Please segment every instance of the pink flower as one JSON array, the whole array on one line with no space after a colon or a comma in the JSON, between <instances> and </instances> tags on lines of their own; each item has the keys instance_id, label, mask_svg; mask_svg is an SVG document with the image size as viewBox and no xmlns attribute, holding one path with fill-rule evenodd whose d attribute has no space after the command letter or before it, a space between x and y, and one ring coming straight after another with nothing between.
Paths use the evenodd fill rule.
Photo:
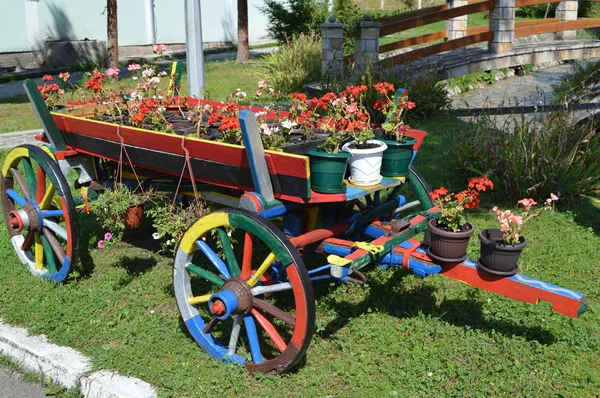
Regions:
<instances>
[{"instance_id":1,"label":"pink flower","mask_svg":"<svg viewBox=\"0 0 600 398\"><path fill-rule=\"evenodd\" d=\"M128 66L128 71L133 72L137 71L141 69L141 65L139 64L134 63L129 65Z\"/></svg>"},{"instance_id":2,"label":"pink flower","mask_svg":"<svg viewBox=\"0 0 600 398\"><path fill-rule=\"evenodd\" d=\"M511 215L508 219L509 223L515 223L520 226L523 225L523 219L521 216Z\"/></svg>"},{"instance_id":3,"label":"pink flower","mask_svg":"<svg viewBox=\"0 0 600 398\"><path fill-rule=\"evenodd\" d=\"M499 210L498 206L494 206L492 209L492 211L496 212L500 211Z\"/></svg>"},{"instance_id":4,"label":"pink flower","mask_svg":"<svg viewBox=\"0 0 600 398\"><path fill-rule=\"evenodd\" d=\"M103 240L99 240L97 245L99 249L103 249L105 248L105 244Z\"/></svg>"},{"instance_id":5,"label":"pink flower","mask_svg":"<svg viewBox=\"0 0 600 398\"><path fill-rule=\"evenodd\" d=\"M117 78L120 72L118 68L109 68L106 73L107 76L113 78Z\"/></svg>"},{"instance_id":6,"label":"pink flower","mask_svg":"<svg viewBox=\"0 0 600 398\"><path fill-rule=\"evenodd\" d=\"M159 44L154 47L154 51L160 55L158 56L162 56L163 53L167 51L167 46L164 44Z\"/></svg>"},{"instance_id":7,"label":"pink flower","mask_svg":"<svg viewBox=\"0 0 600 398\"><path fill-rule=\"evenodd\" d=\"M59 89L58 92L59 94L63 94L66 92L62 89Z\"/></svg>"},{"instance_id":8,"label":"pink flower","mask_svg":"<svg viewBox=\"0 0 600 398\"><path fill-rule=\"evenodd\" d=\"M70 73L68 72L64 72L59 74L59 78L65 82L70 78Z\"/></svg>"},{"instance_id":9,"label":"pink flower","mask_svg":"<svg viewBox=\"0 0 600 398\"><path fill-rule=\"evenodd\" d=\"M258 80L258 84L257 82L259 88L261 89L265 89L267 86L264 80L260 80L259 82Z\"/></svg>"},{"instance_id":10,"label":"pink flower","mask_svg":"<svg viewBox=\"0 0 600 398\"><path fill-rule=\"evenodd\" d=\"M522 204L525 208L526 211L529 211L532 206L537 205L537 204L533 199L529 198L526 198L519 201L518 200L518 204Z\"/></svg>"},{"instance_id":11,"label":"pink flower","mask_svg":"<svg viewBox=\"0 0 600 398\"><path fill-rule=\"evenodd\" d=\"M550 196L551 201L557 201L559 199L555 194L551 193Z\"/></svg>"},{"instance_id":12,"label":"pink flower","mask_svg":"<svg viewBox=\"0 0 600 398\"><path fill-rule=\"evenodd\" d=\"M106 241L110 241L112 237L112 234L109 232L107 232L104 237L105 242Z\"/></svg>"}]
</instances>

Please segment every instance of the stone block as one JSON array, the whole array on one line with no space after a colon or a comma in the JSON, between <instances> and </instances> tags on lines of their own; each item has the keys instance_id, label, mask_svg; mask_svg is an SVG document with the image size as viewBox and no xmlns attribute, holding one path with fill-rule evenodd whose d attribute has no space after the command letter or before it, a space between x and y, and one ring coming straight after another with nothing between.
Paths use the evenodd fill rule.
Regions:
<instances>
[{"instance_id":1,"label":"stone block","mask_svg":"<svg viewBox=\"0 0 600 398\"><path fill-rule=\"evenodd\" d=\"M321 36L322 38L331 39L336 39L343 38L344 30L341 28L323 28L323 25L321 31Z\"/></svg>"},{"instance_id":2,"label":"stone block","mask_svg":"<svg viewBox=\"0 0 600 398\"><path fill-rule=\"evenodd\" d=\"M490 30L495 31L493 32L504 31L514 31L514 19L497 19L493 20L489 20L489 26Z\"/></svg>"},{"instance_id":3,"label":"stone block","mask_svg":"<svg viewBox=\"0 0 600 398\"><path fill-rule=\"evenodd\" d=\"M360 36L364 41L364 39L377 40L379 39L379 28L361 28Z\"/></svg>"},{"instance_id":4,"label":"stone block","mask_svg":"<svg viewBox=\"0 0 600 398\"><path fill-rule=\"evenodd\" d=\"M96 64L105 61L107 55L106 42L94 40L79 40L77 41L48 41L44 43L44 52L45 66L50 67L68 67L87 63Z\"/></svg>"},{"instance_id":5,"label":"stone block","mask_svg":"<svg viewBox=\"0 0 600 398\"><path fill-rule=\"evenodd\" d=\"M369 40L367 41L362 41L362 45L363 51L368 52L379 52L379 45L378 41L373 41Z\"/></svg>"},{"instance_id":6,"label":"stone block","mask_svg":"<svg viewBox=\"0 0 600 398\"><path fill-rule=\"evenodd\" d=\"M324 49L331 49L331 39L323 38L321 40L321 47Z\"/></svg>"},{"instance_id":7,"label":"stone block","mask_svg":"<svg viewBox=\"0 0 600 398\"><path fill-rule=\"evenodd\" d=\"M488 45L488 51L493 54L496 54L505 52L512 51L513 47L513 43L511 42L489 42Z\"/></svg>"},{"instance_id":8,"label":"stone block","mask_svg":"<svg viewBox=\"0 0 600 398\"><path fill-rule=\"evenodd\" d=\"M533 60L533 64L545 63L554 62L555 60L555 53L553 52L545 52L543 53L534 53Z\"/></svg>"},{"instance_id":9,"label":"stone block","mask_svg":"<svg viewBox=\"0 0 600 398\"><path fill-rule=\"evenodd\" d=\"M556 40L575 40L577 39L577 35L575 30L566 30L568 31L555 32L554 36Z\"/></svg>"},{"instance_id":10,"label":"stone block","mask_svg":"<svg viewBox=\"0 0 600 398\"><path fill-rule=\"evenodd\" d=\"M496 8L501 7L515 7L515 0L495 0L495 6Z\"/></svg>"}]
</instances>

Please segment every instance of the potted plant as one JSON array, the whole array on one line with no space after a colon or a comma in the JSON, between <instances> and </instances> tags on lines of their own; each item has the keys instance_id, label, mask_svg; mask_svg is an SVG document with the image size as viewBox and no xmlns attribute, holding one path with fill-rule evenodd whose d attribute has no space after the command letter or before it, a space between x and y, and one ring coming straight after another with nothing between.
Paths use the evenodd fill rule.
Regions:
<instances>
[{"instance_id":1,"label":"potted plant","mask_svg":"<svg viewBox=\"0 0 600 398\"><path fill-rule=\"evenodd\" d=\"M441 216L436 219L432 219L428 222L430 237L430 246L427 253L432 259L442 263L456 263L464 261L467 257L466 252L470 237L475 232L472 224L466 221L464 214L465 210L477 207L479 203L479 192L493 189L493 182L486 177L478 177L469 180L468 189L458 193L448 193L447 189L442 187L431 192L430 197L435 200L441 211Z\"/></svg>"},{"instance_id":2,"label":"potted plant","mask_svg":"<svg viewBox=\"0 0 600 398\"><path fill-rule=\"evenodd\" d=\"M111 232L114 241L118 241L122 236L124 230L138 228L144 215L144 207L148 199L152 196L152 192L137 192L131 191L124 183L115 183L112 188L105 190L91 206L92 210L95 214L98 221L104 228Z\"/></svg>"},{"instance_id":3,"label":"potted plant","mask_svg":"<svg viewBox=\"0 0 600 398\"><path fill-rule=\"evenodd\" d=\"M497 221L501 223L501 228L490 228L482 230L479 234L479 238L481 243L481 253L478 262L478 266L485 271L493 274L505 276L513 275L518 272L518 260L522 251L527 245L527 240L521 233L522 229L527 222L540 215L546 210L551 210L554 202L558 200L557 195L551 194L544 204L544 209L531 213L532 207L538 205L535 201L529 198L522 199L517 203L524 206L524 211L519 215L514 214L509 210L500 210L496 205L492 210L497 214Z\"/></svg>"},{"instance_id":4,"label":"potted plant","mask_svg":"<svg viewBox=\"0 0 600 398\"><path fill-rule=\"evenodd\" d=\"M369 186L378 184L382 180L381 171L383 152L387 149L387 145L383 142L375 139L373 131L369 129L360 131L354 135L354 140L346 143L341 149L348 152L352 155L349 162L351 171L351 176L349 180L353 185L364 186Z\"/></svg>"},{"instance_id":5,"label":"potted plant","mask_svg":"<svg viewBox=\"0 0 600 398\"><path fill-rule=\"evenodd\" d=\"M394 177L406 175L409 171L409 167L413 158L413 147L416 143L416 139L405 136L406 132L410 131L410 126L404 124L404 118L407 111L415 107L415 103L410 101L398 91L393 99L388 95L394 91L394 87L391 83L381 82L374 85L375 90L382 96L373 106L375 110L379 112L385 117L385 121L381 125L384 137L383 142L387 145L387 149L383 153L381 174L388 177Z\"/></svg>"}]
</instances>

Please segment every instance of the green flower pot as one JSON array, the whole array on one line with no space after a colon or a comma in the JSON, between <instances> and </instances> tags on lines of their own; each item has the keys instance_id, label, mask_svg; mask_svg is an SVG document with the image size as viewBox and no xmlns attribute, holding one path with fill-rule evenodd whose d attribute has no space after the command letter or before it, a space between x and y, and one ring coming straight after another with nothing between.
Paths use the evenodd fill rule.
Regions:
<instances>
[{"instance_id":1,"label":"green flower pot","mask_svg":"<svg viewBox=\"0 0 600 398\"><path fill-rule=\"evenodd\" d=\"M340 152L336 154L332 154L312 149L307 152L310 160L311 188L316 192L330 194L346 192L346 188L343 183L344 176L346 171L348 160L352 154L345 152Z\"/></svg>"},{"instance_id":2,"label":"green flower pot","mask_svg":"<svg viewBox=\"0 0 600 398\"><path fill-rule=\"evenodd\" d=\"M400 142L389 140L382 140L389 147L384 151L381 172L382 175L388 177L396 177L406 175L409 171L409 166L410 166L413 154L413 147L417 141L413 138L409 137L405 137L404 141Z\"/></svg>"}]
</instances>

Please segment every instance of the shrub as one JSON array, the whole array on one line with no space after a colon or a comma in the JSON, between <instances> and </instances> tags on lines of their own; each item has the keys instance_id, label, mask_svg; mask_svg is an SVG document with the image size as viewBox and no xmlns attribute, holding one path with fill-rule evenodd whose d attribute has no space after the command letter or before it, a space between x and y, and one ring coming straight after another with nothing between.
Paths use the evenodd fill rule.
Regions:
<instances>
[{"instance_id":1,"label":"shrub","mask_svg":"<svg viewBox=\"0 0 600 398\"><path fill-rule=\"evenodd\" d=\"M265 0L265 6L258 9L267 16L269 23L267 30L268 36L276 40L281 43L285 43L301 34L308 34L312 32L320 32L320 24L326 21L328 16L329 0L289 0L285 3L277 0Z\"/></svg>"},{"instance_id":2,"label":"shrub","mask_svg":"<svg viewBox=\"0 0 600 398\"><path fill-rule=\"evenodd\" d=\"M581 102L581 100L586 99L586 92L590 92L589 87L597 84L600 79L600 74L599 70L600 66L600 61L596 62L591 62L582 67L580 64L575 64L575 69L573 72L565 74L564 76L558 84L552 87L554 95L553 103L558 104L566 102ZM596 96L596 94L594 90L591 95Z\"/></svg>"},{"instance_id":3,"label":"shrub","mask_svg":"<svg viewBox=\"0 0 600 398\"><path fill-rule=\"evenodd\" d=\"M289 41L278 51L273 52L265 57L265 61L268 71L268 80L273 88L285 94L302 91L305 84L319 80L321 73L321 45L319 36L314 33L309 34L301 34L294 40Z\"/></svg>"},{"instance_id":4,"label":"shrub","mask_svg":"<svg viewBox=\"0 0 600 398\"><path fill-rule=\"evenodd\" d=\"M344 54L352 54L354 49L354 43L355 39L359 34L358 24L362 19L363 15L360 11L354 0L333 0L333 13L336 18L336 22L345 24L346 26L344 37Z\"/></svg>"},{"instance_id":5,"label":"shrub","mask_svg":"<svg viewBox=\"0 0 600 398\"><path fill-rule=\"evenodd\" d=\"M521 17L530 18L553 18L555 15L556 9L559 3L552 3L548 4L540 4L522 7L519 7L516 11L516 15ZM578 17L586 17L592 11L594 3L583 0L578 0Z\"/></svg>"},{"instance_id":6,"label":"shrub","mask_svg":"<svg viewBox=\"0 0 600 398\"><path fill-rule=\"evenodd\" d=\"M600 135L593 122L574 123L569 112L556 112L543 117L539 121L526 120L524 116L520 118L509 118L501 128L497 128L491 118L485 116L478 119L474 125L473 132L462 139L459 145L451 150L451 155L463 169L489 175L503 184L507 198L531 197L536 198L548 197L552 192L558 192L563 196L584 194L598 188L600 181ZM514 124L514 131L509 127Z\"/></svg>"},{"instance_id":7,"label":"shrub","mask_svg":"<svg viewBox=\"0 0 600 398\"><path fill-rule=\"evenodd\" d=\"M411 76L411 78L403 84L409 90L409 100L416 104L416 108L407 114L408 120L424 120L438 112L449 107L451 102L449 98L442 80L442 76L440 70L431 69L429 70L425 69Z\"/></svg>"}]
</instances>

